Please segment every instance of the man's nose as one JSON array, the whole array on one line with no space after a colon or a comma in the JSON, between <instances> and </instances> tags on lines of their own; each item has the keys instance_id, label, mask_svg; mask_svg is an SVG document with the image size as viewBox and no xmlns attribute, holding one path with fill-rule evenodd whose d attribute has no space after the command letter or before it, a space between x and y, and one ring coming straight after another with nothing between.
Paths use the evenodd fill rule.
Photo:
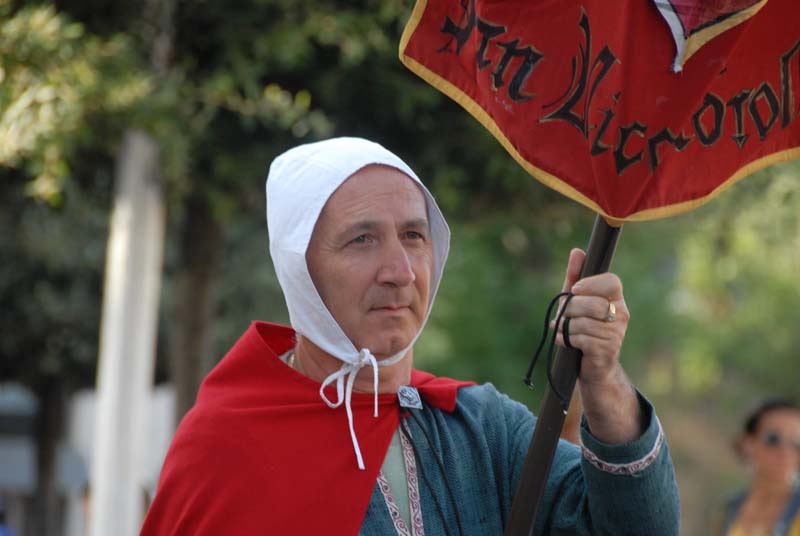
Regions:
<instances>
[{"instance_id":1,"label":"man's nose","mask_svg":"<svg viewBox=\"0 0 800 536\"><path fill-rule=\"evenodd\" d=\"M390 285L401 287L412 284L415 280L415 276L409 255L402 243L399 239L393 239L386 244L383 253L381 266L378 273L378 282L381 284Z\"/></svg>"}]
</instances>

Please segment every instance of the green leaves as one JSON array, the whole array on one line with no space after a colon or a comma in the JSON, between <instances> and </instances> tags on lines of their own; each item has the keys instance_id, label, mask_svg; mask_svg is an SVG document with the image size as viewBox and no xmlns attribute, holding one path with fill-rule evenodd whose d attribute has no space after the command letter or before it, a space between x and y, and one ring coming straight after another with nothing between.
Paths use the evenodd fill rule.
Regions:
<instances>
[{"instance_id":1,"label":"green leaves","mask_svg":"<svg viewBox=\"0 0 800 536\"><path fill-rule=\"evenodd\" d=\"M23 8L12 14L0 24L0 136L0 165L8 167L24 167L33 178L25 190L34 197L55 204L60 202L63 182L69 175L68 159L80 140L88 135L84 130L87 119L98 112L111 113L128 107L150 92L150 82L127 68L131 62L124 60L129 52L126 39L119 37L103 40L86 35L81 25L70 21L52 7L38 5Z\"/></svg>"},{"instance_id":2,"label":"green leaves","mask_svg":"<svg viewBox=\"0 0 800 536\"><path fill-rule=\"evenodd\" d=\"M676 283L676 312L693 326L678 346L683 363L688 367L697 369L699 360L706 363L703 367L720 373L706 375L705 381L694 382L700 388L718 387L727 378L743 375L757 385L789 391L796 389L796 381L784 372L792 369L800 339L796 326L796 313L800 308L800 287L796 284L800 263L800 190L797 185L800 168L796 162L768 168L725 194L706 210L696 230L682 240L678 251L680 267Z\"/></svg>"}]
</instances>

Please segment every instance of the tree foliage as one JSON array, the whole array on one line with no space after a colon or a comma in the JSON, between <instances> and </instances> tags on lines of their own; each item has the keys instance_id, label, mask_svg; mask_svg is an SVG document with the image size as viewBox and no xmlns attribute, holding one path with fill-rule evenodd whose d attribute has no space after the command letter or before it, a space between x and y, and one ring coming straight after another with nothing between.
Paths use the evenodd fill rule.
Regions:
<instances>
[{"instance_id":1,"label":"tree foliage","mask_svg":"<svg viewBox=\"0 0 800 536\"><path fill-rule=\"evenodd\" d=\"M800 288L797 284L797 275L800 268L800 190L797 185L800 168L796 162L768 169L724 196L709 210L696 229L681 241L678 251L679 271L672 297L673 310L690 328L687 336L678 345L681 383L694 390L720 386L726 378L746 378L757 388L791 394L797 391L796 378L785 372L794 369L800 337L793 320L800 305Z\"/></svg>"},{"instance_id":2,"label":"tree foliage","mask_svg":"<svg viewBox=\"0 0 800 536\"><path fill-rule=\"evenodd\" d=\"M112 116L128 109L151 92L151 81L144 76L131 55L127 39L121 35L103 39L87 34L81 24L71 21L52 6L35 4L13 11L11 3L5 0L0 5L0 15L4 20L0 28L0 148L0 165L8 167L22 167L31 178L25 187L29 195L55 204L59 203L64 182L70 174L70 161L78 147L103 144L104 140L93 135L95 131L85 127L98 115Z\"/></svg>"}]
</instances>

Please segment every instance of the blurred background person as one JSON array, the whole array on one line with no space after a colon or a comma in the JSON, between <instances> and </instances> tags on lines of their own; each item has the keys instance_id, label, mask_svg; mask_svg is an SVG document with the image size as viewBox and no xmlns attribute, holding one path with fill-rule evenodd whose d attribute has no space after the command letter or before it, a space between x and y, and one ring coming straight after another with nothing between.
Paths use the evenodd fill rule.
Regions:
<instances>
[{"instance_id":1,"label":"blurred background person","mask_svg":"<svg viewBox=\"0 0 800 536\"><path fill-rule=\"evenodd\" d=\"M13 536L11 529L7 526L6 521L5 503L2 497L0 497L0 536Z\"/></svg>"},{"instance_id":2,"label":"blurred background person","mask_svg":"<svg viewBox=\"0 0 800 536\"><path fill-rule=\"evenodd\" d=\"M788 399L768 399L758 405L745 421L742 432L735 445L739 455L746 462L751 473L751 480L748 488L735 496L725 507L723 536L800 536L800 489L798 478L800 467L800 405Z\"/></svg>"}]
</instances>

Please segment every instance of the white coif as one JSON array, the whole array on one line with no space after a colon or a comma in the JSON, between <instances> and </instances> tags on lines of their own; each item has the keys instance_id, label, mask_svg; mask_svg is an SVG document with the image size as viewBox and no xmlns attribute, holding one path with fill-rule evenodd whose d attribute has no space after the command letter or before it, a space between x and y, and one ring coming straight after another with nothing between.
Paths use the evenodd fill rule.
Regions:
<instances>
[{"instance_id":1,"label":"white coif","mask_svg":"<svg viewBox=\"0 0 800 536\"><path fill-rule=\"evenodd\" d=\"M416 175L401 159L378 144L359 138L337 138L299 146L282 154L273 161L266 184L267 218L270 244L269 248L277 276L285 297L293 329L323 350L343 362L341 368L321 382L320 396L329 407L336 408L344 404L358 467L365 469L353 423L351 400L353 386L357 373L365 366L373 367L375 407L374 416L378 416L378 367L389 366L399 361L413 345L422 330L430 312L448 254L450 235L448 227L433 197ZM434 261L429 302L425 320L409 346L393 356L378 362L369 348L356 348L325 306L309 274L306 255L312 232L325 204L335 190L360 169L372 164L385 165L398 169L417 183L425 197L432 240ZM334 403L326 397L323 388L336 382L337 399Z\"/></svg>"}]
</instances>

